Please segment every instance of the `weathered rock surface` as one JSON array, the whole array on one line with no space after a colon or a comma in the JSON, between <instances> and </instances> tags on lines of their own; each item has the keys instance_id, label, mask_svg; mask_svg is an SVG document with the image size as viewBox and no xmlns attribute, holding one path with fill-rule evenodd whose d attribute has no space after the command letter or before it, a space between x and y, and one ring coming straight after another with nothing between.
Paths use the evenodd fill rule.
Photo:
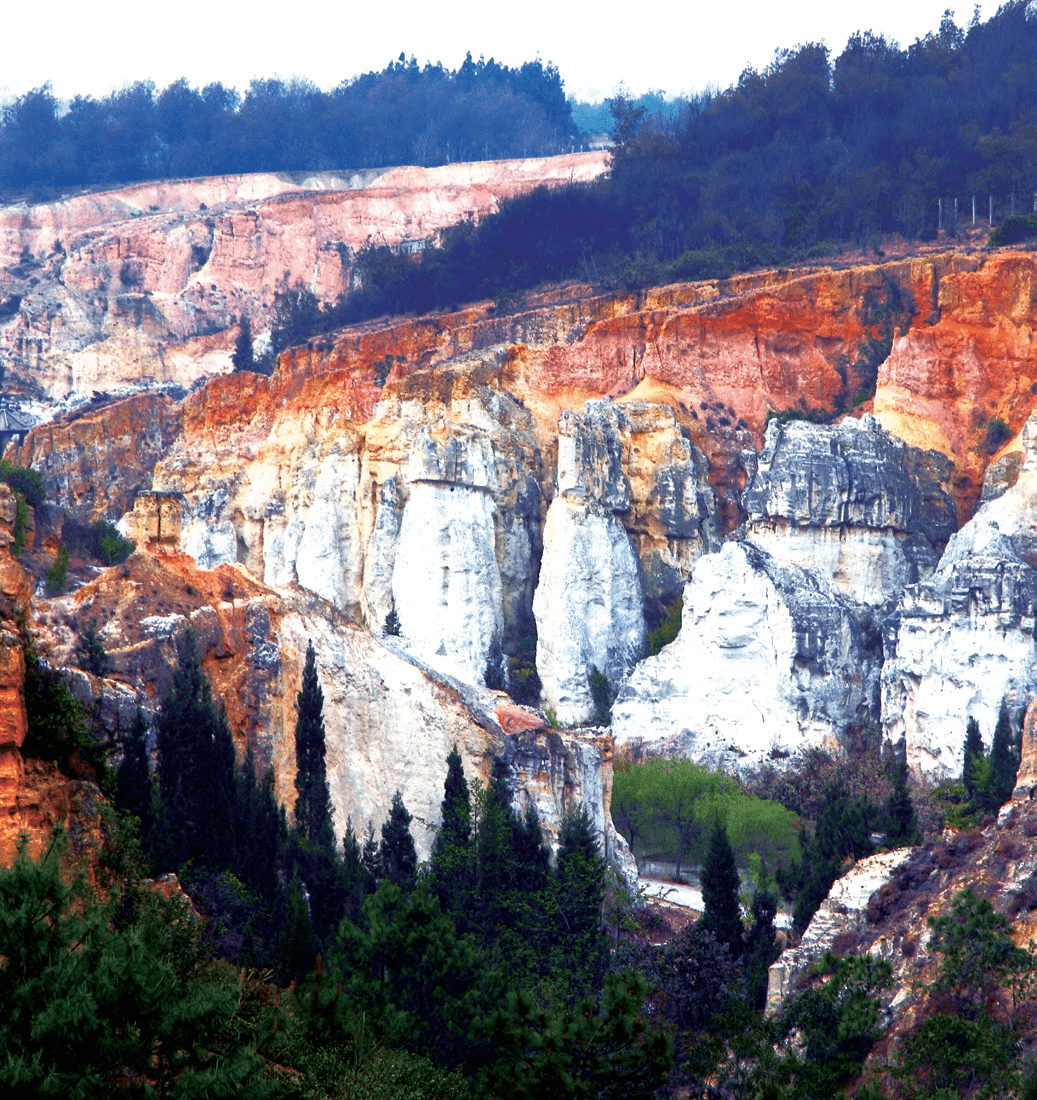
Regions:
<instances>
[{"instance_id":1,"label":"weathered rock surface","mask_svg":"<svg viewBox=\"0 0 1037 1100\"><path fill-rule=\"evenodd\" d=\"M902 848L869 856L859 861L845 874L838 878L810 922L796 946L785 950L769 968L766 1012L776 1012L795 989L797 981L827 951L832 951L839 946L836 942L841 936L845 940L866 930L869 912L869 901L915 853L916 849Z\"/></svg>"},{"instance_id":2,"label":"weathered rock surface","mask_svg":"<svg viewBox=\"0 0 1037 1100\"><path fill-rule=\"evenodd\" d=\"M777 558L814 570L829 578L838 591L859 603L876 606L893 602L906 587L931 573L948 538L957 528L956 508L950 490L953 468L947 457L934 452L919 452L883 430L875 418L867 415L860 420L846 418L838 426L823 426L794 421L783 425L772 419L751 479L742 496L750 538Z\"/></svg>"},{"instance_id":3,"label":"weathered rock surface","mask_svg":"<svg viewBox=\"0 0 1037 1100\"><path fill-rule=\"evenodd\" d=\"M544 729L542 720L521 724L498 716L499 700L491 693L437 674L410 653L405 639L377 639L317 596L296 587L270 589L235 564L200 570L191 559L158 546L99 576L70 596L40 604L40 640L55 665L74 661L75 623L95 621L111 662L107 680L74 672L73 691L100 704L105 727L114 738L130 727L139 701L149 712L161 701L173 665L177 638L188 625L195 631L205 670L218 697L224 699L240 753L250 745L260 767L274 767L278 800L293 807L295 706L308 642L313 640L324 698L328 777L337 833L341 836L349 819L360 833L371 820L377 828L386 817L397 788L412 813L429 826L414 833L419 853L427 857L438 820L448 753L456 742L468 776L488 782L493 755L502 756L511 768L517 807L536 805L548 836L554 837L567 810L582 803L587 808L607 850L619 859L624 847L613 835L607 811L611 787L612 740L599 734L558 733Z\"/></svg>"},{"instance_id":4,"label":"weathered rock surface","mask_svg":"<svg viewBox=\"0 0 1037 1100\"><path fill-rule=\"evenodd\" d=\"M885 659L882 674L882 721L889 740L906 739L909 766L936 779L960 775L966 719L974 716L989 744L1003 698L1016 708L1027 704L1037 693L1037 652L1033 643L1037 607L1037 572L1018 557L1010 541L985 514L986 506L951 539L934 575L921 584L908 586L895 615L886 624L884 640Z\"/></svg>"},{"instance_id":5,"label":"weathered rock surface","mask_svg":"<svg viewBox=\"0 0 1037 1100\"><path fill-rule=\"evenodd\" d=\"M617 749L633 756L680 755L734 772L770 760L785 759L812 745L834 747L848 717L862 706L873 707L878 670L862 646L856 616L817 575L777 561L750 541L728 540L718 553L699 558L685 592L682 627L676 639L658 655L640 662L623 686L612 711Z\"/></svg>"},{"instance_id":6,"label":"weathered rock surface","mask_svg":"<svg viewBox=\"0 0 1037 1100\"><path fill-rule=\"evenodd\" d=\"M5 368L5 393L79 404L95 391L116 392L166 385L184 387L229 370L238 317L244 313L256 319L256 334L270 317L276 288L300 281L325 301L335 298L350 285L354 254L373 240L390 245L426 241L466 217L480 218L504 199L542 185L590 179L604 171L605 155L594 153L548 158L335 175L317 173L292 181L288 176L262 175L147 184L35 207L11 207L0 211L0 358Z\"/></svg>"}]
</instances>

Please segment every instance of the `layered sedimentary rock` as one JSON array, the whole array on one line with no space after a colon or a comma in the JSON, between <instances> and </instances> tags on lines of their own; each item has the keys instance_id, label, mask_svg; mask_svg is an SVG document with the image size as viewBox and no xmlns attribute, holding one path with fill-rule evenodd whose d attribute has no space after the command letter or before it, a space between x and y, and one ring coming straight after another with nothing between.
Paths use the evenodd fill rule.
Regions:
<instances>
[{"instance_id":1,"label":"layered sedimentary rock","mask_svg":"<svg viewBox=\"0 0 1037 1100\"><path fill-rule=\"evenodd\" d=\"M187 388L198 380L229 371L237 319L244 313L256 319L255 332L266 326L277 287L300 282L328 301L349 288L354 254L373 240L385 244L425 243L451 224L492 211L500 201L539 186L593 178L605 169L604 153L551 158L344 174L316 173L293 182L284 176L264 175L147 184L35 207L11 207L0 211L0 356L5 366L5 391L43 402L88 400L94 390L111 392L159 386Z\"/></svg>"},{"instance_id":2,"label":"layered sedimentary rock","mask_svg":"<svg viewBox=\"0 0 1037 1100\"><path fill-rule=\"evenodd\" d=\"M235 564L199 570L189 558L159 548L159 553L138 553L69 596L41 606L40 636L47 655L58 665L73 659L76 623L95 621L109 656L108 680L75 673L73 689L100 705L109 734L116 738L132 722L138 701L150 712L161 700L175 659L176 641L188 626L196 635L203 666L219 698L224 699L240 753L251 746L260 768L274 767L278 799L293 807L295 704L308 644L313 641L323 693L329 787L339 836L350 819L358 832L385 819L397 788L411 811L430 828L414 832L419 853L427 857L438 819L448 752L457 743L468 777L488 780L493 755L501 756L511 768L518 808L536 805L549 837L554 837L565 813L581 803L588 809L605 846L618 851L607 814L611 777L611 741L546 730L542 718L522 723L492 693L438 675L410 656L403 640L375 638L323 600L298 588L268 589Z\"/></svg>"},{"instance_id":3,"label":"layered sedimentary rock","mask_svg":"<svg viewBox=\"0 0 1037 1100\"><path fill-rule=\"evenodd\" d=\"M1037 608L1037 572L1017 556L1011 542L985 514L985 507L951 539L936 571L928 581L907 587L894 617L887 622L884 634L885 657L882 674L882 716L886 736L891 740L905 739L909 766L936 779L960 775L966 720L974 716L989 744L1003 698L1014 708L1026 705L1037 693L1037 651L1033 642Z\"/></svg>"},{"instance_id":4,"label":"layered sedimentary rock","mask_svg":"<svg viewBox=\"0 0 1037 1100\"><path fill-rule=\"evenodd\" d=\"M950 489L953 472L951 461L939 453L919 451L881 429L876 418L866 415L859 420L847 418L835 427L793 421L784 425L772 420L742 499L750 538L778 558L813 570L830 579L838 591L861 604L880 606L896 600L905 586L930 575L948 538L957 528L956 508Z\"/></svg>"},{"instance_id":5,"label":"layered sedimentary rock","mask_svg":"<svg viewBox=\"0 0 1037 1100\"><path fill-rule=\"evenodd\" d=\"M879 368L874 410L884 426L917 447L938 449L955 460L959 481L956 492L966 519L979 494L986 457L1004 441L999 433L1016 434L1034 406L1033 388L1037 383L1037 354L1031 338L1037 315L1034 303L1034 256L1027 254L1002 252L964 270L948 271L934 284L929 317L901 330L886 361Z\"/></svg>"},{"instance_id":6,"label":"layered sedimentary rock","mask_svg":"<svg viewBox=\"0 0 1037 1100\"><path fill-rule=\"evenodd\" d=\"M684 594L683 622L677 639L656 656L640 662L623 686L613 709L613 727L617 748L632 756L680 755L736 772L768 760L785 760L811 745L834 747L848 716L874 704L877 670L862 644L856 616L816 574L780 562L750 542L731 539L718 552L699 559Z\"/></svg>"},{"instance_id":7,"label":"layered sedimentary rock","mask_svg":"<svg viewBox=\"0 0 1037 1100\"><path fill-rule=\"evenodd\" d=\"M587 676L593 666L618 685L642 653L645 630L644 608L646 575L657 600L667 600L679 591L692 561L715 545L713 493L707 482L705 457L682 435L673 412L668 408L640 403L618 405L606 400L588 402L583 413L563 413L558 426L557 494L549 509L544 529L544 550L533 608L538 630L537 665L547 702L565 723L589 719L594 711Z\"/></svg>"}]
</instances>

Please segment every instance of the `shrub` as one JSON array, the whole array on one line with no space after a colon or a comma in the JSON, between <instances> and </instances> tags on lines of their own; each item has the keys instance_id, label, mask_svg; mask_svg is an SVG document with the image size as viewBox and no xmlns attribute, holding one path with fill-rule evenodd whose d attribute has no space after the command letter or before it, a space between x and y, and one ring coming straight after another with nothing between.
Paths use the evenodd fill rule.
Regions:
<instances>
[{"instance_id":1,"label":"shrub","mask_svg":"<svg viewBox=\"0 0 1037 1100\"><path fill-rule=\"evenodd\" d=\"M56 597L63 594L66 586L69 563L69 551L63 543L59 548L55 561L46 574L45 588L48 597Z\"/></svg>"},{"instance_id":2,"label":"shrub","mask_svg":"<svg viewBox=\"0 0 1037 1100\"><path fill-rule=\"evenodd\" d=\"M136 547L131 540L124 538L112 524L104 520L99 520L91 524L85 524L66 514L62 534L64 544L78 556L102 562L105 566L112 566L124 562Z\"/></svg>"},{"instance_id":3,"label":"shrub","mask_svg":"<svg viewBox=\"0 0 1037 1100\"><path fill-rule=\"evenodd\" d=\"M990 247L1000 247L1020 243L1037 236L1037 215L1028 214L1026 215L1012 215L1006 218L1002 224L990 234L989 243Z\"/></svg>"},{"instance_id":4,"label":"shrub","mask_svg":"<svg viewBox=\"0 0 1037 1100\"><path fill-rule=\"evenodd\" d=\"M37 471L16 465L0 458L0 480L6 483L15 491L22 494L28 503L35 507L44 503L46 499L46 492L42 476Z\"/></svg>"},{"instance_id":5,"label":"shrub","mask_svg":"<svg viewBox=\"0 0 1037 1100\"><path fill-rule=\"evenodd\" d=\"M13 534L12 553L16 557L24 547L29 514L29 507L23 494L15 490L16 510L16 516Z\"/></svg>"}]
</instances>

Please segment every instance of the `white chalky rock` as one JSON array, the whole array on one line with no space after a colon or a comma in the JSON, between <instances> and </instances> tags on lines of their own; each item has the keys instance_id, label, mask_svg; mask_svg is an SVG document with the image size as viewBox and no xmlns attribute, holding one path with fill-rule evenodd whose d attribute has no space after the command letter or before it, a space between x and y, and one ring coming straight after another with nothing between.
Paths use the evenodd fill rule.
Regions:
<instances>
[{"instance_id":1,"label":"white chalky rock","mask_svg":"<svg viewBox=\"0 0 1037 1100\"><path fill-rule=\"evenodd\" d=\"M613 708L613 730L618 748L650 756L678 755L735 771L771 759L784 760L809 746L831 745L847 719L872 694L875 673L861 656L857 621L826 584L812 573L779 563L750 542L730 540L716 553L699 558L685 591L682 627L676 639L659 654L641 661L626 681Z\"/></svg>"},{"instance_id":2,"label":"white chalky rock","mask_svg":"<svg viewBox=\"0 0 1037 1100\"><path fill-rule=\"evenodd\" d=\"M564 725L591 719L594 709L587 678L592 664L618 686L643 648L645 629L640 567L629 536L616 516L602 508L558 497L550 505L544 531L544 549L539 583L532 603L538 634L536 662L546 701Z\"/></svg>"},{"instance_id":3,"label":"white chalky rock","mask_svg":"<svg viewBox=\"0 0 1037 1100\"><path fill-rule=\"evenodd\" d=\"M501 575L496 556L495 504L487 491L452 484L421 482L412 485L410 497L405 506L396 548L392 583L395 606L406 642L434 668L468 681L481 682L492 643L500 640L503 628Z\"/></svg>"},{"instance_id":4,"label":"white chalky rock","mask_svg":"<svg viewBox=\"0 0 1037 1100\"><path fill-rule=\"evenodd\" d=\"M967 718L976 717L986 744L990 743L1003 698L1015 709L1026 705L1037 692L1037 653L1033 642L1037 607L1037 573L1017 556L1010 540L988 519L986 506L950 540L936 573L925 583L907 587L896 615L885 625L885 659L882 676L882 716L886 734L891 740L906 739L909 766L937 780L960 775Z\"/></svg>"}]
</instances>

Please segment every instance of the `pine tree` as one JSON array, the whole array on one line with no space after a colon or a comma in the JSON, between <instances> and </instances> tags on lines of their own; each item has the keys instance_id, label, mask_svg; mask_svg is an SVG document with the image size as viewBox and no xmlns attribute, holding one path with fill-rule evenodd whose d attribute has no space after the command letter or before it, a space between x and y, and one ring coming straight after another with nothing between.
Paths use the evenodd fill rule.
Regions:
<instances>
[{"instance_id":1,"label":"pine tree","mask_svg":"<svg viewBox=\"0 0 1037 1100\"><path fill-rule=\"evenodd\" d=\"M977 795L976 773L978 762L984 758L984 748L978 722L975 718L970 716L967 721L966 737L964 745L962 781L967 799L971 802L975 802Z\"/></svg>"},{"instance_id":2,"label":"pine tree","mask_svg":"<svg viewBox=\"0 0 1037 1100\"><path fill-rule=\"evenodd\" d=\"M379 853L379 861L385 878L395 884L406 894L413 888L417 877L417 858L415 846L409 827L412 819L403 802L401 794L398 789L394 795L389 817L382 826L381 833L382 837Z\"/></svg>"},{"instance_id":3,"label":"pine tree","mask_svg":"<svg viewBox=\"0 0 1037 1100\"><path fill-rule=\"evenodd\" d=\"M605 881L605 867L592 822L583 805L577 810L568 812L561 822L555 876L557 890L556 923L560 970L568 975L574 986L570 991L582 993L597 991L604 976L607 959L607 945L601 919Z\"/></svg>"},{"instance_id":4,"label":"pine tree","mask_svg":"<svg viewBox=\"0 0 1037 1100\"><path fill-rule=\"evenodd\" d=\"M178 642L178 663L155 722L159 764L159 825L156 831L156 858L164 869L176 869L188 861L213 870L230 868L234 848L235 764L233 742L223 709L215 704L209 683L201 669L194 632L187 630Z\"/></svg>"},{"instance_id":5,"label":"pine tree","mask_svg":"<svg viewBox=\"0 0 1037 1100\"><path fill-rule=\"evenodd\" d=\"M243 314L240 320L240 326L232 358L235 371L239 372L246 371L254 371L256 368L255 364L250 320L248 316Z\"/></svg>"},{"instance_id":6,"label":"pine tree","mask_svg":"<svg viewBox=\"0 0 1037 1100\"><path fill-rule=\"evenodd\" d=\"M296 826L307 840L327 846L329 838L334 846L331 824L332 812L326 776L326 745L323 715L323 695L317 675L314 647L311 640L308 645L302 680L302 688L297 697L298 716L295 735L296 765L295 785L298 795L295 806Z\"/></svg>"},{"instance_id":7,"label":"pine tree","mask_svg":"<svg viewBox=\"0 0 1037 1100\"><path fill-rule=\"evenodd\" d=\"M919 834L916 811L912 801L908 784L908 769L905 750L898 754L893 771L893 788L887 801L886 812L887 823L886 830L889 843L895 846L905 846L919 843Z\"/></svg>"},{"instance_id":8,"label":"pine tree","mask_svg":"<svg viewBox=\"0 0 1037 1100\"><path fill-rule=\"evenodd\" d=\"M768 889L757 889L751 905L752 924L745 935L743 961L751 1004L759 1011L765 1007L768 980L768 969L780 954L774 924L777 911L777 899Z\"/></svg>"},{"instance_id":9,"label":"pine tree","mask_svg":"<svg viewBox=\"0 0 1037 1100\"><path fill-rule=\"evenodd\" d=\"M431 866L434 892L446 910L463 913L470 901L473 865L472 810L469 789L456 743L446 759L448 768L441 807L441 824L433 843Z\"/></svg>"},{"instance_id":10,"label":"pine tree","mask_svg":"<svg viewBox=\"0 0 1037 1100\"><path fill-rule=\"evenodd\" d=\"M401 632L401 624L394 605L390 609L386 616L383 633L388 636L400 636Z\"/></svg>"},{"instance_id":11,"label":"pine tree","mask_svg":"<svg viewBox=\"0 0 1037 1100\"><path fill-rule=\"evenodd\" d=\"M701 920L704 927L713 933L719 942L727 944L733 956L737 957L741 953L743 932L739 901L740 880L733 850L730 843L725 825L719 821L714 825L705 861L700 874L704 909Z\"/></svg>"},{"instance_id":12,"label":"pine tree","mask_svg":"<svg viewBox=\"0 0 1037 1100\"><path fill-rule=\"evenodd\" d=\"M148 764L147 741L147 724L142 710L138 706L133 726L123 742L123 757L117 772L115 801L118 808L137 816L145 827L149 822L152 809L152 783Z\"/></svg>"}]
</instances>

